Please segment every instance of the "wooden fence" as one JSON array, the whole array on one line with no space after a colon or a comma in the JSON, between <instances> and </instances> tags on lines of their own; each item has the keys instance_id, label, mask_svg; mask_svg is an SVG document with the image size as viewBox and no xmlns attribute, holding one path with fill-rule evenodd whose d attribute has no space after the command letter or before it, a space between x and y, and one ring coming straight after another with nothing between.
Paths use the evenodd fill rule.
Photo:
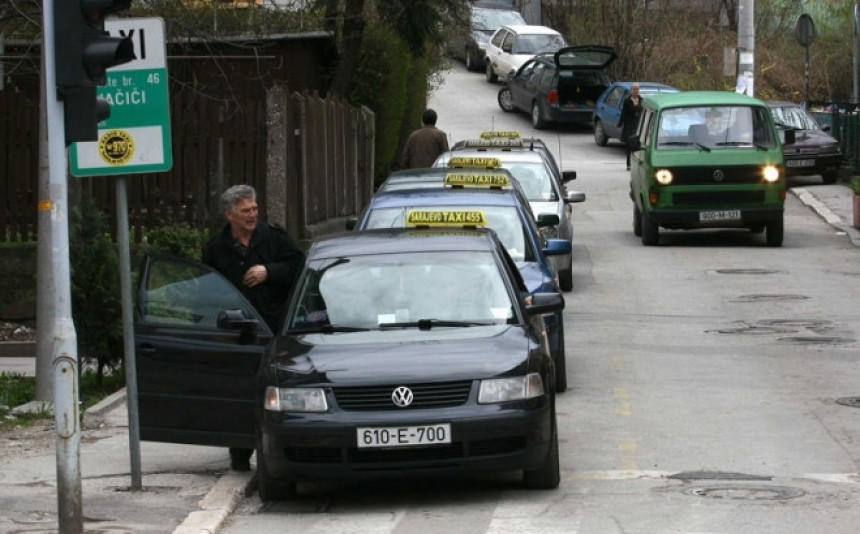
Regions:
<instances>
[{"instance_id":1,"label":"wooden fence","mask_svg":"<svg viewBox=\"0 0 860 534\"><path fill-rule=\"evenodd\" d=\"M266 98L252 97L240 102L205 98L191 91L171 95L171 124L174 167L168 172L130 175L127 179L130 236L139 242L149 228L182 221L213 230L224 223L219 204L220 193L228 186L244 182L258 188L262 218L283 225L300 242L343 227L343 217L359 213L373 191L374 147L374 115L370 110L305 92L290 93L285 86L276 84L265 90ZM0 241L34 241L37 236L37 205L39 190L38 100L5 90L0 93ZM108 214L115 235L115 178L103 177L69 178L70 198L80 189L89 191Z\"/></svg>"}]
</instances>

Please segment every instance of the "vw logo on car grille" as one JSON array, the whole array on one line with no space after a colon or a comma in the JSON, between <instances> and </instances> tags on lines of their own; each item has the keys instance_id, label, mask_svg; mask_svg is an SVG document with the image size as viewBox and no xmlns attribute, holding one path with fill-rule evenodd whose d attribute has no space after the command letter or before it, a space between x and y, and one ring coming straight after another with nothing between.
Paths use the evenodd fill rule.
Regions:
<instances>
[{"instance_id":1,"label":"vw logo on car grille","mask_svg":"<svg viewBox=\"0 0 860 534\"><path fill-rule=\"evenodd\" d=\"M715 182L721 182L724 178L724 173L721 169L716 169L713 173L713 178Z\"/></svg>"},{"instance_id":2,"label":"vw logo on car grille","mask_svg":"<svg viewBox=\"0 0 860 534\"><path fill-rule=\"evenodd\" d=\"M395 388L391 396L392 401L396 406L401 407L408 407L412 403L414 398L413 393L408 387L400 386Z\"/></svg>"}]
</instances>

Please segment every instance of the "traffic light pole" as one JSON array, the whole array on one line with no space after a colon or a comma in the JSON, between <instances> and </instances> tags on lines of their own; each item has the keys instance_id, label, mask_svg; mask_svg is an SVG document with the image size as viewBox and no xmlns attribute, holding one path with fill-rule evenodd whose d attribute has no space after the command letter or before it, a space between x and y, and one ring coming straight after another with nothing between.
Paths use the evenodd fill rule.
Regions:
<instances>
[{"instance_id":1,"label":"traffic light pole","mask_svg":"<svg viewBox=\"0 0 860 534\"><path fill-rule=\"evenodd\" d=\"M43 2L43 48L45 71L42 76L46 98L45 129L41 135L47 135L49 183L49 198L40 200L40 206L50 210L51 238L54 296L53 347L54 401L56 444L58 516L59 533L64 534L79 534L83 532L81 471L80 466L80 419L79 408L77 339L71 312L71 292L69 254L67 163L65 151L64 116L63 103L57 98L54 17L53 2Z\"/></svg>"}]
</instances>

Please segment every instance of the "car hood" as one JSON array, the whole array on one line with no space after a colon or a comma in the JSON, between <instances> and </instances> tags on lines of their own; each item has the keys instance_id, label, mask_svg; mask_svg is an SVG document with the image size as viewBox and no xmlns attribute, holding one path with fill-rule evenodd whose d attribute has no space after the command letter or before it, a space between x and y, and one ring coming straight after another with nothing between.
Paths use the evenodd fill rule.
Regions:
<instances>
[{"instance_id":1,"label":"car hood","mask_svg":"<svg viewBox=\"0 0 860 534\"><path fill-rule=\"evenodd\" d=\"M600 70L609 66L618 56L612 47L596 45L582 45L578 46L573 46L560 49L554 54L554 60L556 65L559 70L570 69L578 69L576 70L589 69Z\"/></svg>"},{"instance_id":2,"label":"car hood","mask_svg":"<svg viewBox=\"0 0 860 534\"><path fill-rule=\"evenodd\" d=\"M416 329L361 333L375 335L376 339L358 334L341 334L290 336L281 337L273 346L276 352L273 367L280 383L329 383L339 385L378 383L455 380L488 378L511 373L518 369L525 373L530 352L534 350L539 354L540 347L530 341L523 328L516 325L500 325L493 327L437 329L422 333ZM329 343L327 338L355 336L355 343ZM476 337L462 336L466 331L481 331L482 335ZM459 337L447 337L443 334L454 331L461 332Z\"/></svg>"},{"instance_id":3,"label":"car hood","mask_svg":"<svg viewBox=\"0 0 860 534\"><path fill-rule=\"evenodd\" d=\"M817 130L797 130L795 136L795 143L791 145L784 145L783 149L785 156L801 153L808 153L808 149L816 149L824 147L829 147L838 146L838 141L827 133ZM784 130L780 129L780 135L784 142Z\"/></svg>"}]
</instances>

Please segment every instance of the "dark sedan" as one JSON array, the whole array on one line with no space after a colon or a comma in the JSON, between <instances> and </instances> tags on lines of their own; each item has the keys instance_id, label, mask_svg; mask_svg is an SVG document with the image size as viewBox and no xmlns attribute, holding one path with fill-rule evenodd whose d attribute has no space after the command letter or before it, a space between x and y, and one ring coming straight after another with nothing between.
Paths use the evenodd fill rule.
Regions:
<instances>
[{"instance_id":1,"label":"dark sedan","mask_svg":"<svg viewBox=\"0 0 860 534\"><path fill-rule=\"evenodd\" d=\"M555 489L560 481L553 364L542 332L541 316L564 308L560 294L535 294L528 306L522 297L524 286L515 265L491 230L470 229L462 221L416 221L413 228L352 232L319 239L312 244L281 332L273 336L259 315L223 277L199 263L167 257L149 257L142 272L135 321L141 439L221 446L256 447L259 490L262 500L293 498L301 480L463 473L473 471L521 471L526 488Z\"/></svg>"},{"instance_id":2,"label":"dark sedan","mask_svg":"<svg viewBox=\"0 0 860 534\"><path fill-rule=\"evenodd\" d=\"M783 147L786 174L789 178L796 176L821 175L824 184L831 184L836 182L843 157L838 141L823 129L813 117L799 105L790 102L778 101L767 101L768 105L771 109L776 125L782 132L789 129L795 130L795 143Z\"/></svg>"}]
</instances>

